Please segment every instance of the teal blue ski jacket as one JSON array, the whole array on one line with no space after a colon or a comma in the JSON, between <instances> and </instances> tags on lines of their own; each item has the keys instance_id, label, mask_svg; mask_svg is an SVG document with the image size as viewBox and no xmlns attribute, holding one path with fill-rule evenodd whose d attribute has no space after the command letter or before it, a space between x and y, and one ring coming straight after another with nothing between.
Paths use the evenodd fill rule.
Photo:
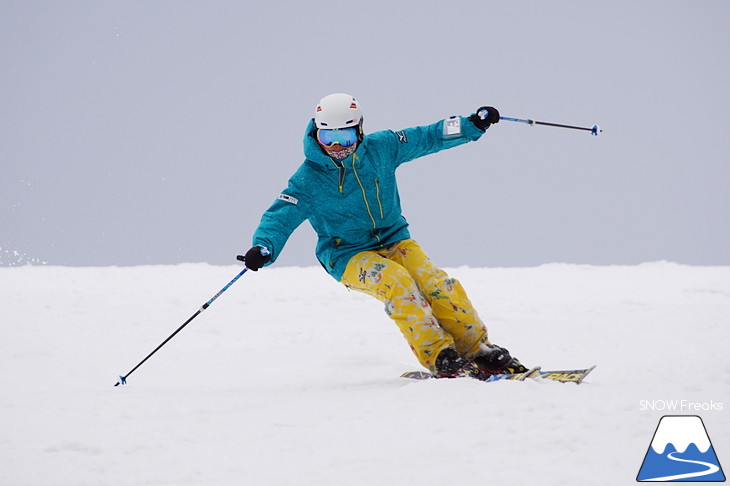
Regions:
<instances>
[{"instance_id":1,"label":"teal blue ski jacket","mask_svg":"<svg viewBox=\"0 0 730 486\"><path fill-rule=\"evenodd\" d=\"M380 131L365 136L355 152L342 161L330 158L317 143L314 121L310 121L304 137L304 152L306 159L290 179L287 186L264 214L253 238L253 246L264 246L270 250L271 258L267 265L273 264L281 253L288 238L303 221L308 220L317 235L316 256L321 264L333 278L339 281L350 258L359 252L376 249L410 238L407 221L402 215L395 171L401 164L423 156L479 139L483 132L465 117L457 117L429 125L410 128L399 131ZM450 126L461 123L459 133L447 135L444 125L447 121Z\"/></svg>"}]
</instances>

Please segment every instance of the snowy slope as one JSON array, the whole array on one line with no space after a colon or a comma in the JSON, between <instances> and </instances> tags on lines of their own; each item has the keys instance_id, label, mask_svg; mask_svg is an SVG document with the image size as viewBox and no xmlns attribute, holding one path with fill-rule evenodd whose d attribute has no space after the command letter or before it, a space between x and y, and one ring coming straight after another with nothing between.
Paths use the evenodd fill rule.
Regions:
<instances>
[{"instance_id":1,"label":"snowy slope","mask_svg":"<svg viewBox=\"0 0 730 486\"><path fill-rule=\"evenodd\" d=\"M600 267L556 264L530 268L491 269L457 268L448 271L461 280L489 327L492 340L507 347L525 363L554 368L598 364L585 385L526 382L481 383L469 380L406 381L397 376L419 366L378 302L344 289L318 268L274 268L247 274L133 375L123 388L112 385L183 322L240 270L199 264L121 268L0 267L0 485L449 485L632 485L660 417L669 411L642 410L641 400L682 400L696 404L721 403L724 410L677 410L672 413L701 415L722 465L730 465L730 366L727 357L730 340L730 267L691 267L663 262L629 267Z\"/></svg>"}]
</instances>

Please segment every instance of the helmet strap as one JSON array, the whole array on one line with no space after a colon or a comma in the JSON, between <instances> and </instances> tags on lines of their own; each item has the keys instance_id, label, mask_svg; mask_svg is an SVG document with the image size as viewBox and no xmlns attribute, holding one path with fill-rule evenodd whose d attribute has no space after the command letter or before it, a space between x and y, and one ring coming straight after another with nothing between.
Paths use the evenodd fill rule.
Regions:
<instances>
[{"instance_id":1,"label":"helmet strap","mask_svg":"<svg viewBox=\"0 0 730 486\"><path fill-rule=\"evenodd\" d=\"M359 121L357 133L359 142L362 142L364 138L363 123L363 117L361 117L360 121Z\"/></svg>"}]
</instances>

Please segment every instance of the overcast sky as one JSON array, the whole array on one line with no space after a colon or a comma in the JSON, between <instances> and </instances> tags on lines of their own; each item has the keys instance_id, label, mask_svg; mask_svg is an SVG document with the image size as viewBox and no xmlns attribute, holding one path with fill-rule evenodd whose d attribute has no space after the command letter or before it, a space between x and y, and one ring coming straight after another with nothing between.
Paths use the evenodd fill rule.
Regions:
<instances>
[{"instance_id":1,"label":"overcast sky","mask_svg":"<svg viewBox=\"0 0 730 486\"><path fill-rule=\"evenodd\" d=\"M689 264L730 265L730 158L727 151L730 128L730 1L713 1L505 2L383 1L349 2L141 1L107 2L2 0L0 8L0 266L30 261L59 265L120 265L188 262L235 263L235 254L247 251L261 215L302 161L302 135L320 97L339 90L355 95L363 106L366 132L427 124L454 114L468 115L484 103L497 107L503 115L587 126L597 123L605 130L599 138L577 131L500 122L479 141L415 161L399 168L400 197L413 234L439 266L525 266L553 262L624 265L664 259ZM277 265L316 265L313 230L305 222L290 240Z\"/></svg>"}]
</instances>

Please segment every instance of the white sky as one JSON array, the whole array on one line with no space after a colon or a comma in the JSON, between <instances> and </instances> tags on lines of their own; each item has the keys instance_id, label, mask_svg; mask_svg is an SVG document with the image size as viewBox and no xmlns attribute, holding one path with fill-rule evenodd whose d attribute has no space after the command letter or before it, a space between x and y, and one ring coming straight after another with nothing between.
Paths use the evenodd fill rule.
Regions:
<instances>
[{"instance_id":1,"label":"white sky","mask_svg":"<svg viewBox=\"0 0 730 486\"><path fill-rule=\"evenodd\" d=\"M692 264L730 264L730 163L728 159L730 4L726 1L509 2L250 2L230 1L28 2L17 0L0 3L0 265L13 262L7 251L59 265L122 265L198 261L233 264L236 254L246 250L260 217L302 161L302 134L319 98L333 91L350 92L363 103L366 132L425 124L453 114L467 115L483 103L498 107L502 115L605 128L598 138L576 131L501 122L476 143L421 159L399 169L401 199L412 233L438 265L509 266L559 262L629 264L662 259ZM313 232L306 222L290 241L277 265L315 265Z\"/></svg>"}]
</instances>

